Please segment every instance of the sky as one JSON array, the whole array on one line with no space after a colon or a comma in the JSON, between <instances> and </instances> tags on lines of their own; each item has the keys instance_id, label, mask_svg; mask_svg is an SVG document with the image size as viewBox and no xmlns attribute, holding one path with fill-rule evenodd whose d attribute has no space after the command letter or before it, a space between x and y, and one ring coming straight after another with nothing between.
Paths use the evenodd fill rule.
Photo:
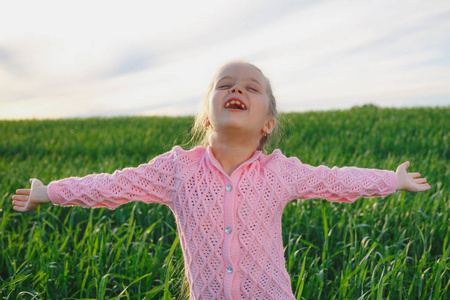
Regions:
<instances>
[{"instance_id":1,"label":"sky","mask_svg":"<svg viewBox=\"0 0 450 300\"><path fill-rule=\"evenodd\" d=\"M450 106L450 1L350 1L238 0L216 1L197 0L183 1L82 1L25 1L17 0L2 6L0 13L0 119L28 119L163 115L173 116L194 115L216 70L230 60L245 60L257 65L271 81L280 112L340 109L367 104L386 107Z\"/></svg>"}]
</instances>

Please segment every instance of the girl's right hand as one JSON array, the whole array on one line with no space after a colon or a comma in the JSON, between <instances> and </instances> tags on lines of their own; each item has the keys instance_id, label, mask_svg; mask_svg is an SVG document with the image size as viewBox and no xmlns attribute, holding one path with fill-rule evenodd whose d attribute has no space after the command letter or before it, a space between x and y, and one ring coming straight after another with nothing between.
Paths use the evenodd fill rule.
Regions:
<instances>
[{"instance_id":1,"label":"girl's right hand","mask_svg":"<svg viewBox=\"0 0 450 300\"><path fill-rule=\"evenodd\" d=\"M34 210L39 204L44 203L51 203L51 201L48 194L48 190L47 186L43 185L41 181L37 179L30 179L31 189L20 189L16 190L16 195L13 195L12 198L13 209L20 212L26 212Z\"/></svg>"}]
</instances>

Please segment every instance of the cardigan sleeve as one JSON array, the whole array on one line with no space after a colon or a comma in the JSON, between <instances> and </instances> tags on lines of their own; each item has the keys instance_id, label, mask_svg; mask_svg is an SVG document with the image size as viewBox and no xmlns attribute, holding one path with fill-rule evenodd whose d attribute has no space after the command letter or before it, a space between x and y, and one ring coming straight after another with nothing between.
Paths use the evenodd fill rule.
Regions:
<instances>
[{"instance_id":1,"label":"cardigan sleeve","mask_svg":"<svg viewBox=\"0 0 450 300\"><path fill-rule=\"evenodd\" d=\"M133 201L140 201L148 203L153 202L166 204L170 204L176 196L176 192L179 186L181 179L179 175L181 174L180 169L183 165L183 159L180 160L180 155L184 150L176 146L172 151L156 157L146 164L142 164L136 168L127 168L116 171L112 174L94 174L83 177L73 177L51 182L48 187L50 200L55 204L66 206L99 207L106 207L114 209L123 204Z\"/></svg>"},{"instance_id":2,"label":"cardigan sleeve","mask_svg":"<svg viewBox=\"0 0 450 300\"><path fill-rule=\"evenodd\" d=\"M322 166L314 167L303 163L297 158L287 158L279 152L275 161L277 161L279 176L281 184L287 192L288 197L287 201L295 199L306 199L317 198L324 199L335 202L353 202L357 199L363 197L370 197L385 196L395 192L397 185L397 177L395 172L386 170L351 167L336 167L330 168L326 166Z\"/></svg>"}]
</instances>

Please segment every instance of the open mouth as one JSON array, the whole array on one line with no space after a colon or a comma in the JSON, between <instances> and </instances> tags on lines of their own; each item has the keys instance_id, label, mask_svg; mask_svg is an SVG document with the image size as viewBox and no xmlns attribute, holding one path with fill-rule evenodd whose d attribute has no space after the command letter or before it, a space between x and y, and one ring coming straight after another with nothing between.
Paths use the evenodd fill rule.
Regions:
<instances>
[{"instance_id":1,"label":"open mouth","mask_svg":"<svg viewBox=\"0 0 450 300\"><path fill-rule=\"evenodd\" d=\"M247 108L245 104L241 101L239 99L233 98L227 101L224 106L226 109L230 109L245 110L243 111L247 110Z\"/></svg>"}]
</instances>

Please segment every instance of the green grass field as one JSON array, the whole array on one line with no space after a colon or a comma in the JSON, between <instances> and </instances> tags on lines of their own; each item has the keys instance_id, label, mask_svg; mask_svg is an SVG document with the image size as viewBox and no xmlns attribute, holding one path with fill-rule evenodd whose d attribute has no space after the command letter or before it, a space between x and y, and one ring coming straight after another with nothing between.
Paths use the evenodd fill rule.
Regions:
<instances>
[{"instance_id":1,"label":"green grass field","mask_svg":"<svg viewBox=\"0 0 450 300\"><path fill-rule=\"evenodd\" d=\"M167 206L132 202L115 210L101 209L68 208L49 205L39 207L36 211L23 214L12 210L11 197L15 189L28 186L29 177L39 178L46 184L53 180L66 177L113 171L147 162L155 156L187 142L192 118L126 118L42 121L0 121L0 299L188 299L181 294L183 278L183 261L174 220ZM317 112L284 115L284 133L278 146L286 156L297 156L304 163L389 169L393 170L406 159L411 161L411 170L420 172L427 178L433 189L420 194L399 192L388 197L359 199L353 204L333 203L323 200L295 200L286 207L283 220L283 235L287 268L292 280L292 287L298 299L450 299L450 203L449 199L450 143L450 107L446 108L394 109L362 108L345 111Z\"/></svg>"}]
</instances>

